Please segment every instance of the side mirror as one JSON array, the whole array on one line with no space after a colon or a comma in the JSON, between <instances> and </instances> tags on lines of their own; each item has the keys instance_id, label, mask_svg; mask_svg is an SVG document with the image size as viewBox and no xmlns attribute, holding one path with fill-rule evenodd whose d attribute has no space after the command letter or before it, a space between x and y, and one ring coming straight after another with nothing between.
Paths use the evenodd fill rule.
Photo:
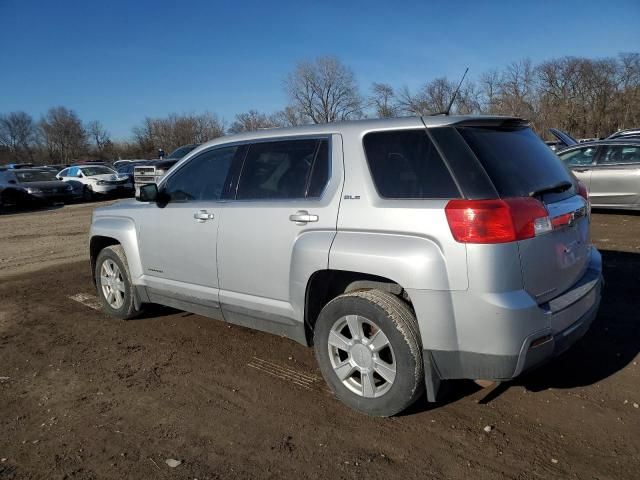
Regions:
<instances>
[{"instance_id":1,"label":"side mirror","mask_svg":"<svg viewBox=\"0 0 640 480\"><path fill-rule=\"evenodd\" d=\"M136 196L136 200L143 202L156 202L158 199L158 190L157 186L154 182L153 184L145 184L140 187L138 196Z\"/></svg>"}]
</instances>

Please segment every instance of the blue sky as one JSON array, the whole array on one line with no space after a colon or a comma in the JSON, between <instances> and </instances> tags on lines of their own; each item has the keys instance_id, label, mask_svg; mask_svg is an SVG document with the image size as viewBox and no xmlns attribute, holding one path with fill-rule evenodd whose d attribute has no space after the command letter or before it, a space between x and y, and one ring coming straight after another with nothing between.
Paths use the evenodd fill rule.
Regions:
<instances>
[{"instance_id":1,"label":"blue sky","mask_svg":"<svg viewBox=\"0 0 640 480\"><path fill-rule=\"evenodd\" d=\"M366 91L374 80L414 88L433 78L444 75L457 79L467 65L472 78L491 68L527 57L535 62L565 55L596 57L613 56L620 52L640 50L640 2L623 0L608 4L601 1L422 1L416 2L386 1L238 1L234 2L149 0L57 1L0 0L0 113L23 109L38 119L50 106L62 105L74 109L84 121L100 119L115 138L128 138L132 128L146 116L162 116L171 112L186 113L215 112L229 123L235 114L253 108L267 112L281 109L287 102L282 81L299 60L334 54L353 69L361 88Z\"/></svg>"}]
</instances>

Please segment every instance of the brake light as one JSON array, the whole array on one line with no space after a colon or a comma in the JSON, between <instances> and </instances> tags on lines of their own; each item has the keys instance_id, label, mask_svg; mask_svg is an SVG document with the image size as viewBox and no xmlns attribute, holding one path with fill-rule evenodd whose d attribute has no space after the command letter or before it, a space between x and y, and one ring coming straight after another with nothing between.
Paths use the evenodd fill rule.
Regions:
<instances>
[{"instance_id":1,"label":"brake light","mask_svg":"<svg viewBox=\"0 0 640 480\"><path fill-rule=\"evenodd\" d=\"M455 240L462 243L476 243L483 244L504 243L531 238L552 230L552 225L546 209L540 201L534 198L524 197L516 198L485 200L451 200L444 209L450 229Z\"/></svg>"},{"instance_id":2,"label":"brake light","mask_svg":"<svg viewBox=\"0 0 640 480\"><path fill-rule=\"evenodd\" d=\"M590 202L589 193L587 188L585 184L579 181L578 180L577 191L578 195L582 196L585 200L587 204L587 205L589 212L591 207Z\"/></svg>"}]
</instances>

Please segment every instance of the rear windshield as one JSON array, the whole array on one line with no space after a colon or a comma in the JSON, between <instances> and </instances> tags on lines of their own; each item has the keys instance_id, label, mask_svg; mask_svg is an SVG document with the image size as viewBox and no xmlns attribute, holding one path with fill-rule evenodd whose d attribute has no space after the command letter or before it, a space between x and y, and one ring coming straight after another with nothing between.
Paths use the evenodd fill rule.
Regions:
<instances>
[{"instance_id":1,"label":"rear windshield","mask_svg":"<svg viewBox=\"0 0 640 480\"><path fill-rule=\"evenodd\" d=\"M510 128L482 127L458 127L457 129L473 151L491 179L500 197L518 197L527 196L536 191L556 185L564 181L575 182L559 159L531 129L526 127ZM561 194L547 195L545 201L556 201L575 193L572 188Z\"/></svg>"},{"instance_id":2,"label":"rear windshield","mask_svg":"<svg viewBox=\"0 0 640 480\"><path fill-rule=\"evenodd\" d=\"M108 174L112 174L116 173L115 171L107 167L101 166L94 166L92 167L82 167L82 171L86 176L90 176Z\"/></svg>"},{"instance_id":3,"label":"rear windshield","mask_svg":"<svg viewBox=\"0 0 640 480\"><path fill-rule=\"evenodd\" d=\"M20 183L27 183L45 181L53 181L57 180L54 172L42 170L21 170L13 172Z\"/></svg>"}]
</instances>

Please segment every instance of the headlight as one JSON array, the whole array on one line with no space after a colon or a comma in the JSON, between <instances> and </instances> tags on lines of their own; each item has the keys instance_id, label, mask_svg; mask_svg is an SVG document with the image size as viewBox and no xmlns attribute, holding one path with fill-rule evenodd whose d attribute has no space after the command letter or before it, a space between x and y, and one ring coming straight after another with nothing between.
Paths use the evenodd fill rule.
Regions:
<instances>
[{"instance_id":1,"label":"headlight","mask_svg":"<svg viewBox=\"0 0 640 480\"><path fill-rule=\"evenodd\" d=\"M155 170L155 175L158 176L164 175L166 172L166 170L162 169L159 169Z\"/></svg>"},{"instance_id":2,"label":"headlight","mask_svg":"<svg viewBox=\"0 0 640 480\"><path fill-rule=\"evenodd\" d=\"M28 187L27 190L28 193L31 194L42 193L42 190L38 188L30 187Z\"/></svg>"},{"instance_id":3,"label":"headlight","mask_svg":"<svg viewBox=\"0 0 640 480\"><path fill-rule=\"evenodd\" d=\"M107 182L103 180L99 180L95 183L98 185L105 185Z\"/></svg>"}]
</instances>

